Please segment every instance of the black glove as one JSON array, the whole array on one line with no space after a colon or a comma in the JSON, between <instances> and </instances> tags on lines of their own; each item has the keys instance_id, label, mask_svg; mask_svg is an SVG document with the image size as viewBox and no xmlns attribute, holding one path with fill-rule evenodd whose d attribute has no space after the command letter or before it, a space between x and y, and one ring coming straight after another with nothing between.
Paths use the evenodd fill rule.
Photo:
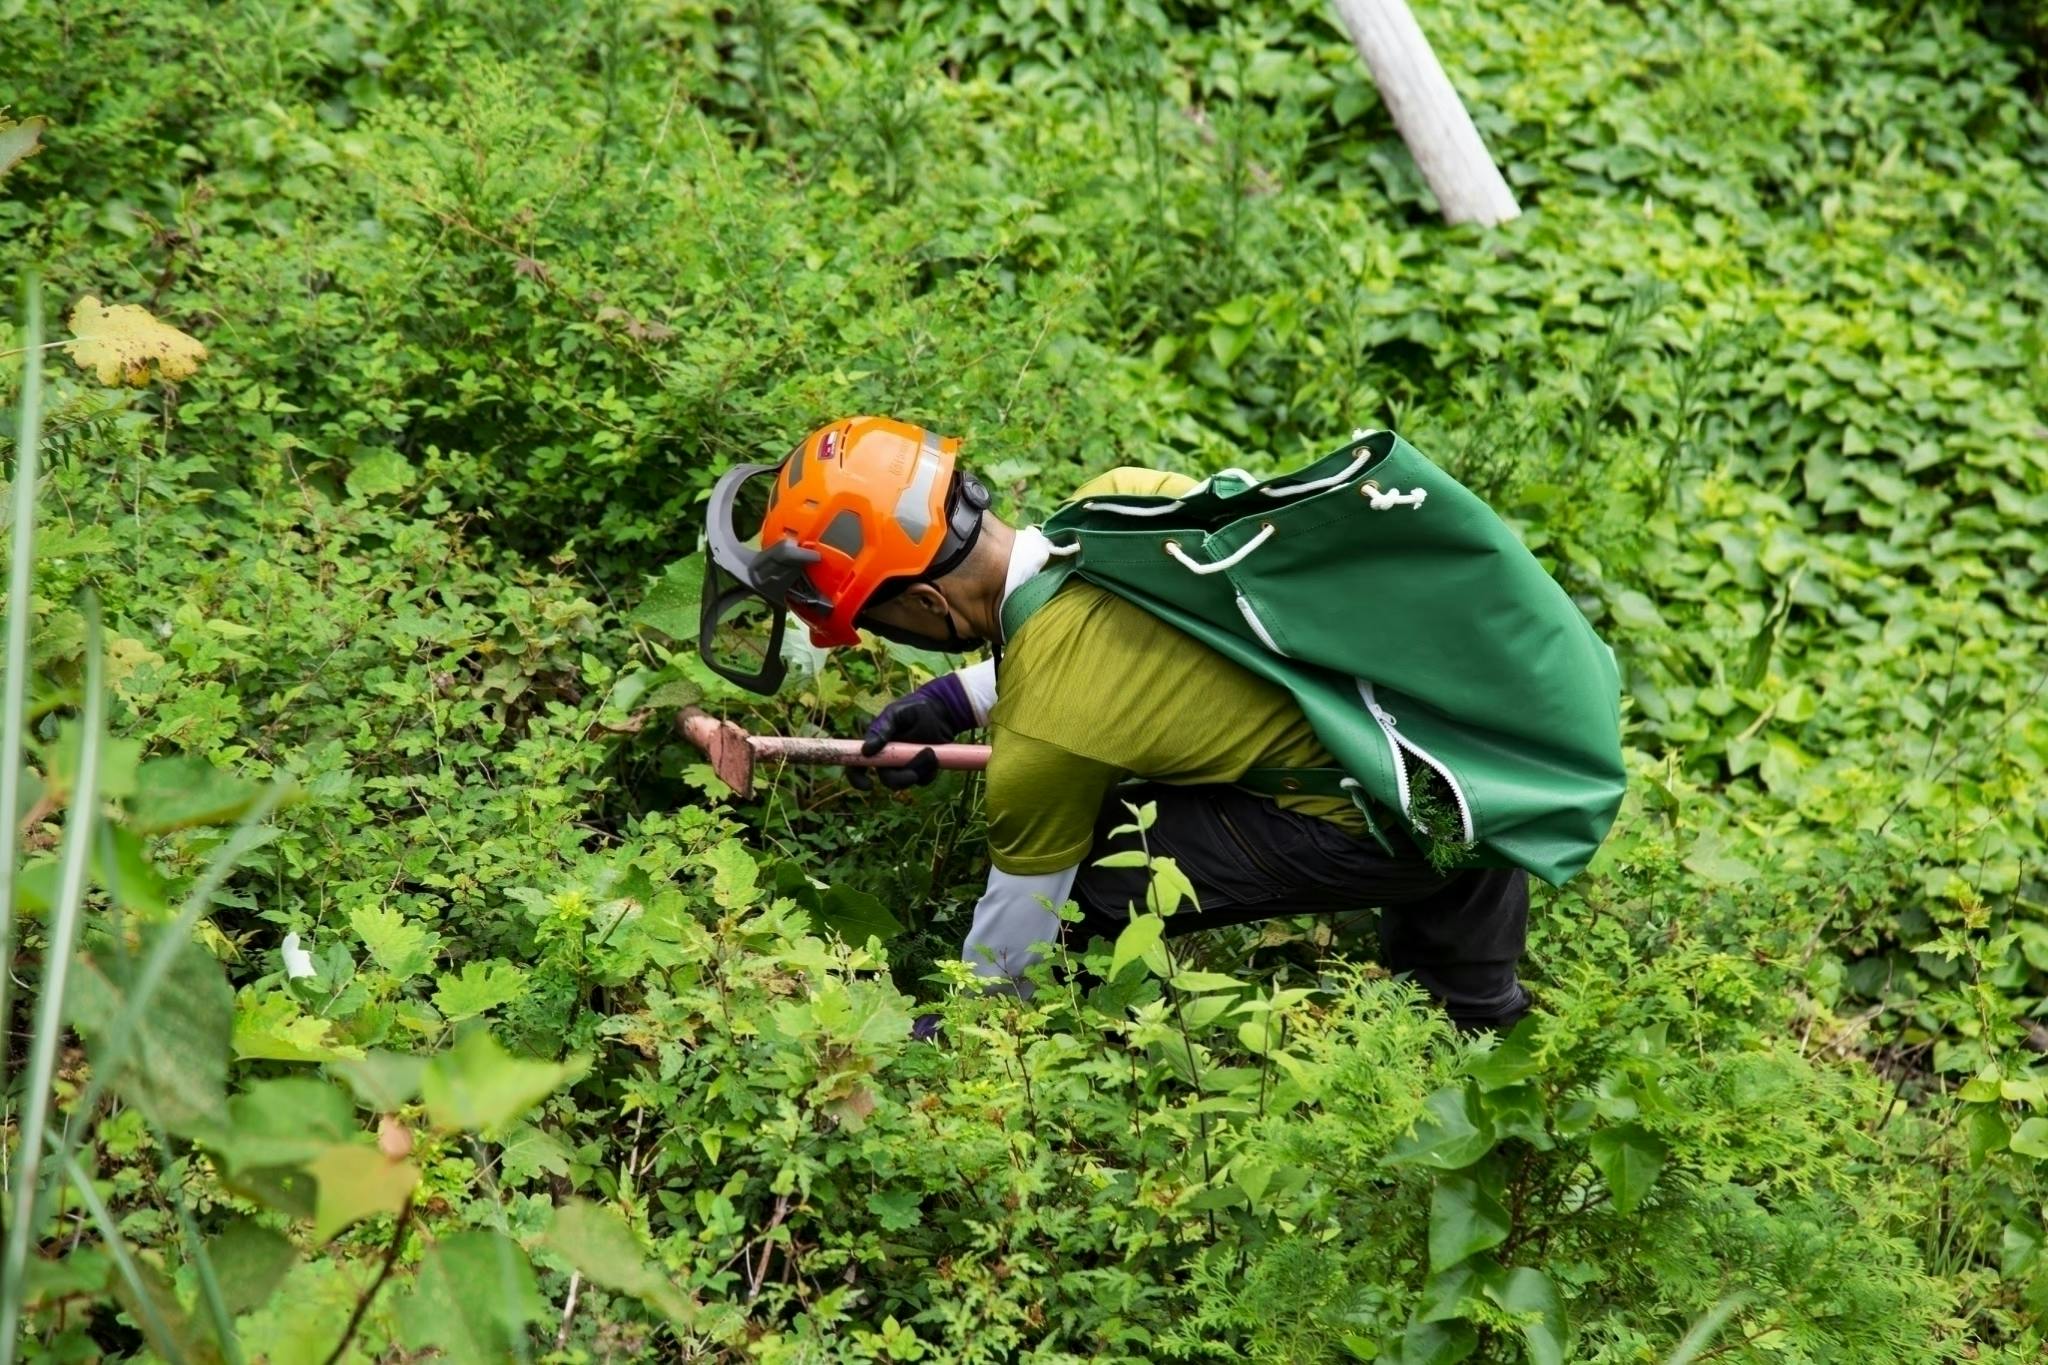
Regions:
<instances>
[{"instance_id":1,"label":"black glove","mask_svg":"<svg viewBox=\"0 0 2048 1365\"><path fill-rule=\"evenodd\" d=\"M929 745L950 742L975 724L964 686L956 676L948 673L885 706L868 728L861 748L864 755L873 755L889 743L904 741ZM848 778L857 789L870 790L875 774L886 788L901 789L932 782L940 771L935 754L927 747L904 766L848 769Z\"/></svg>"}]
</instances>

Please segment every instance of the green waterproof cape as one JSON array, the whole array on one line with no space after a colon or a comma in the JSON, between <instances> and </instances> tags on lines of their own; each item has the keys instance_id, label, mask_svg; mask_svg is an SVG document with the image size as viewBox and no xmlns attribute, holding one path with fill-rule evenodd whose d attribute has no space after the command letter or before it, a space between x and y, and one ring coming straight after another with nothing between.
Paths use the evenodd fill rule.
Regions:
<instances>
[{"instance_id":1,"label":"green waterproof cape","mask_svg":"<svg viewBox=\"0 0 2048 1365\"><path fill-rule=\"evenodd\" d=\"M1296 473L1262 481L1235 470L1213 476L1184 495L1099 497L1066 505L1043 526L1055 552L1046 569L1013 592L1004 607L1004 634L1010 640L1070 576L1089 581L1162 618L1291 692L1343 772L1260 773L1270 790L1344 789L1368 812L1392 811L1425 840L1469 845L1471 863L1515 864L1555 885L1584 869L1612 823L1626 784L1619 737L1618 674L1613 655L1560 587L1487 505L1397 435L1369 432ZM1423 785L1448 796L1433 828L1414 800Z\"/></svg>"}]
</instances>

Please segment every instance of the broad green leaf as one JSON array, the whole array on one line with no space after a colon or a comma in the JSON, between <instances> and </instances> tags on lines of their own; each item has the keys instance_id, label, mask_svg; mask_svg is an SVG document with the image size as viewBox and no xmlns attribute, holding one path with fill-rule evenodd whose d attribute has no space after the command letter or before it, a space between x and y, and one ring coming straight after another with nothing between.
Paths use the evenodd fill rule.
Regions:
<instances>
[{"instance_id":1,"label":"broad green leaf","mask_svg":"<svg viewBox=\"0 0 2048 1365\"><path fill-rule=\"evenodd\" d=\"M531 1266L519 1245L492 1231L465 1231L442 1238L425 1254L411 1294L398 1301L397 1314L403 1344L416 1352L438 1347L448 1365L498 1365L515 1358L513 1340L549 1313L539 1294Z\"/></svg>"},{"instance_id":2,"label":"broad green leaf","mask_svg":"<svg viewBox=\"0 0 2048 1365\"><path fill-rule=\"evenodd\" d=\"M1454 1365L1469 1358L1477 1345L1477 1330L1471 1323L1462 1321L1413 1322L1402 1335L1398 1365Z\"/></svg>"},{"instance_id":3,"label":"broad green leaf","mask_svg":"<svg viewBox=\"0 0 2048 1365\"><path fill-rule=\"evenodd\" d=\"M903 932L903 926L875 896L849 887L832 886L820 898L819 918L844 941L855 946L865 946L871 936L887 943Z\"/></svg>"},{"instance_id":4,"label":"broad green leaf","mask_svg":"<svg viewBox=\"0 0 2048 1365\"><path fill-rule=\"evenodd\" d=\"M1970 1169L1974 1170L1980 1167L1990 1154L2009 1148L2013 1132L1997 1106L1989 1104L1966 1105L1962 1125L1966 1138Z\"/></svg>"},{"instance_id":5,"label":"broad green leaf","mask_svg":"<svg viewBox=\"0 0 2048 1365\"><path fill-rule=\"evenodd\" d=\"M1499 1287L1489 1286L1487 1292L1500 1306L1522 1319L1521 1326L1530 1365L1563 1365L1568 1339L1568 1322L1562 1298L1552 1281L1539 1270L1527 1267L1510 1270Z\"/></svg>"},{"instance_id":6,"label":"broad green leaf","mask_svg":"<svg viewBox=\"0 0 2048 1365\"><path fill-rule=\"evenodd\" d=\"M727 840L699 854L701 862L713 872L712 898L721 906L730 909L745 908L758 898L759 866L749 852L738 840Z\"/></svg>"},{"instance_id":7,"label":"broad green leaf","mask_svg":"<svg viewBox=\"0 0 2048 1365\"><path fill-rule=\"evenodd\" d=\"M2048 1158L2048 1117L2030 1117L2023 1121L2010 1138L2010 1149L2017 1154L2038 1159Z\"/></svg>"},{"instance_id":8,"label":"broad green leaf","mask_svg":"<svg viewBox=\"0 0 2048 1365\"><path fill-rule=\"evenodd\" d=\"M1487 1283L1501 1274L1497 1264L1489 1257L1476 1261L1461 1263L1431 1276L1424 1286L1422 1300L1415 1320L1424 1323L1447 1321L1471 1317L1474 1304L1483 1301L1483 1291Z\"/></svg>"},{"instance_id":9,"label":"broad green leaf","mask_svg":"<svg viewBox=\"0 0 2048 1365\"><path fill-rule=\"evenodd\" d=\"M1148 885L1147 898L1148 907L1161 917L1171 916L1184 904L1199 909L1198 897L1192 884L1172 858L1156 857L1151 860L1152 877Z\"/></svg>"},{"instance_id":10,"label":"broad green leaf","mask_svg":"<svg viewBox=\"0 0 2048 1365\"><path fill-rule=\"evenodd\" d=\"M1394 1143L1386 1160L1391 1164L1413 1164L1453 1171L1471 1165L1490 1151L1496 1139L1490 1125L1479 1114L1474 1091L1466 1085L1455 1085L1434 1091L1425 1102L1425 1111L1413 1131Z\"/></svg>"},{"instance_id":11,"label":"broad green leaf","mask_svg":"<svg viewBox=\"0 0 2048 1365\"><path fill-rule=\"evenodd\" d=\"M118 799L136 793L142 740L102 736L98 760L98 789L100 797ZM44 776L48 788L53 792L68 794L76 786L83 735L82 724L76 720L67 720L62 725L55 741L47 747L48 768Z\"/></svg>"},{"instance_id":12,"label":"broad green leaf","mask_svg":"<svg viewBox=\"0 0 2048 1365\"><path fill-rule=\"evenodd\" d=\"M1429 1253L1431 1270L1444 1271L1477 1252L1499 1245L1510 1233L1510 1218L1500 1202L1469 1174L1439 1176L1432 1194L1429 1229Z\"/></svg>"},{"instance_id":13,"label":"broad green leaf","mask_svg":"<svg viewBox=\"0 0 2048 1365\"><path fill-rule=\"evenodd\" d=\"M1178 989L1193 993L1249 989L1249 984L1236 977L1223 973L1195 970L1184 970L1174 973L1171 983Z\"/></svg>"},{"instance_id":14,"label":"broad green leaf","mask_svg":"<svg viewBox=\"0 0 2048 1365\"><path fill-rule=\"evenodd\" d=\"M441 947L441 937L419 923L409 920L400 912L387 906L362 905L350 912L349 921L379 967L402 981L424 973L431 969Z\"/></svg>"},{"instance_id":15,"label":"broad green leaf","mask_svg":"<svg viewBox=\"0 0 2048 1365\"><path fill-rule=\"evenodd\" d=\"M1525 1020L1493 1046L1468 1058L1463 1069L1465 1074L1473 1079L1482 1091L1493 1091L1518 1084L1539 1073L1540 1067L1533 1054L1533 1029L1531 1021Z\"/></svg>"},{"instance_id":16,"label":"broad green leaf","mask_svg":"<svg viewBox=\"0 0 2048 1365\"><path fill-rule=\"evenodd\" d=\"M628 617L629 624L651 629L678 642L694 643L699 629L700 604L704 570L701 551L671 562Z\"/></svg>"},{"instance_id":17,"label":"broad green leaf","mask_svg":"<svg viewBox=\"0 0 2048 1365\"><path fill-rule=\"evenodd\" d=\"M372 1143L335 1143L305 1166L317 1185L313 1238L321 1244L355 1221L380 1213L398 1213L417 1184L421 1173L410 1160L389 1158Z\"/></svg>"},{"instance_id":18,"label":"broad green leaf","mask_svg":"<svg viewBox=\"0 0 2048 1365\"><path fill-rule=\"evenodd\" d=\"M1114 946L1109 976L1112 981L1122 974L1127 966L1143 957L1162 942L1164 923L1157 915L1138 913L1132 915L1127 925L1119 934Z\"/></svg>"},{"instance_id":19,"label":"broad green leaf","mask_svg":"<svg viewBox=\"0 0 2048 1365\"><path fill-rule=\"evenodd\" d=\"M1654 1184L1668 1150L1665 1143L1634 1124L1622 1124L1596 1131L1589 1140L1591 1158L1612 1192L1615 1210L1624 1215L1631 1213Z\"/></svg>"},{"instance_id":20,"label":"broad green leaf","mask_svg":"<svg viewBox=\"0 0 2048 1365\"><path fill-rule=\"evenodd\" d=\"M698 1307L660 1270L651 1265L628 1224L613 1207L573 1199L556 1210L545 1243L596 1284L637 1298L669 1319L679 1331L687 1331Z\"/></svg>"},{"instance_id":21,"label":"broad green leaf","mask_svg":"<svg viewBox=\"0 0 2048 1365\"><path fill-rule=\"evenodd\" d=\"M501 1180L512 1183L526 1183L545 1173L565 1177L570 1174L570 1152L553 1133L530 1124L515 1128L504 1140L499 1157Z\"/></svg>"},{"instance_id":22,"label":"broad green leaf","mask_svg":"<svg viewBox=\"0 0 2048 1365\"><path fill-rule=\"evenodd\" d=\"M1104 855L1094 861L1094 866L1109 869L1137 868L1150 866L1150 855L1140 848L1119 851Z\"/></svg>"},{"instance_id":23,"label":"broad green leaf","mask_svg":"<svg viewBox=\"0 0 2048 1365\"><path fill-rule=\"evenodd\" d=\"M1749 886L1756 884L1762 875L1753 864L1729 851L1720 835L1702 835L1684 859L1684 866L1710 882L1726 885Z\"/></svg>"},{"instance_id":24,"label":"broad green leaf","mask_svg":"<svg viewBox=\"0 0 2048 1365\"><path fill-rule=\"evenodd\" d=\"M304 1013L297 1001L280 990L260 995L246 989L236 996L233 1032L234 1055L237 1059L300 1062L328 1062L364 1056L362 1048L332 1041L333 1021Z\"/></svg>"},{"instance_id":25,"label":"broad green leaf","mask_svg":"<svg viewBox=\"0 0 2048 1365\"><path fill-rule=\"evenodd\" d=\"M228 1102L227 1122L194 1136L222 1159L227 1172L238 1174L250 1168L306 1165L335 1145L360 1139L361 1131L348 1098L337 1087L324 1081L301 1076L256 1081Z\"/></svg>"},{"instance_id":26,"label":"broad green leaf","mask_svg":"<svg viewBox=\"0 0 2048 1365\"><path fill-rule=\"evenodd\" d=\"M264 792L261 786L215 766L202 756L187 755L150 759L139 767L134 794L128 799L129 825L141 833L162 833L180 829L229 824L241 819Z\"/></svg>"},{"instance_id":27,"label":"broad green leaf","mask_svg":"<svg viewBox=\"0 0 2048 1365\"><path fill-rule=\"evenodd\" d=\"M238 1316L264 1304L292 1267L297 1254L289 1239L246 1218L233 1218L206 1246L230 1313Z\"/></svg>"},{"instance_id":28,"label":"broad green leaf","mask_svg":"<svg viewBox=\"0 0 2048 1365\"><path fill-rule=\"evenodd\" d=\"M227 1111L226 1086L235 1004L220 964L194 942L180 945L146 1015L135 1021L128 1031L126 1054L112 1081L117 1092L171 1131L184 1132L221 1119ZM101 1054L108 1031L130 1004L130 985L161 928L147 935L139 951L117 958L104 948L79 956L65 1003L70 1021L88 1040L88 1053L97 1065L110 1065Z\"/></svg>"},{"instance_id":29,"label":"broad green leaf","mask_svg":"<svg viewBox=\"0 0 2048 1365\"><path fill-rule=\"evenodd\" d=\"M421 1096L434 1123L443 1129L476 1132L493 1137L570 1078L576 1069L567 1065L516 1057L509 1054L482 1028L474 1030L454 1048L433 1058L422 1077Z\"/></svg>"},{"instance_id":30,"label":"broad green leaf","mask_svg":"<svg viewBox=\"0 0 2048 1365\"><path fill-rule=\"evenodd\" d=\"M169 911L167 886L136 833L122 825L102 824L98 829L92 853L92 869L95 880L121 907L140 911L148 917L161 917Z\"/></svg>"},{"instance_id":31,"label":"broad green leaf","mask_svg":"<svg viewBox=\"0 0 2048 1365\"><path fill-rule=\"evenodd\" d=\"M528 988L526 972L510 964L494 961L464 963L459 976L445 973L438 976L432 1003L448 1022L459 1022L524 998Z\"/></svg>"},{"instance_id":32,"label":"broad green leaf","mask_svg":"<svg viewBox=\"0 0 2048 1365\"><path fill-rule=\"evenodd\" d=\"M374 450L354 463L345 481L348 491L354 497L364 499L401 493L411 487L418 474L408 460L396 450L385 447Z\"/></svg>"},{"instance_id":33,"label":"broad green leaf","mask_svg":"<svg viewBox=\"0 0 2048 1365\"><path fill-rule=\"evenodd\" d=\"M386 1113L394 1111L417 1096L428 1059L422 1056L378 1050L368 1052L364 1057L338 1060L328 1064L328 1070L344 1079L364 1106Z\"/></svg>"}]
</instances>

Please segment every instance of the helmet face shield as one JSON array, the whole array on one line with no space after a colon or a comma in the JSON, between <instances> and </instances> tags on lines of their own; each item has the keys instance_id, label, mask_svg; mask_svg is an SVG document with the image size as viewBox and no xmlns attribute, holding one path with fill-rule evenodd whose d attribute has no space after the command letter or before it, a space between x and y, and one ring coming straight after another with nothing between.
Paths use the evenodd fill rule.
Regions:
<instances>
[{"instance_id":1,"label":"helmet face shield","mask_svg":"<svg viewBox=\"0 0 2048 1365\"><path fill-rule=\"evenodd\" d=\"M712 670L738 685L763 694L774 694L787 674L782 645L792 594L801 599L813 595L804 572L820 555L785 539L763 549L758 546L761 525L775 497L777 465L741 465L724 475L714 488L707 515L707 548L700 611L699 654Z\"/></svg>"}]
</instances>

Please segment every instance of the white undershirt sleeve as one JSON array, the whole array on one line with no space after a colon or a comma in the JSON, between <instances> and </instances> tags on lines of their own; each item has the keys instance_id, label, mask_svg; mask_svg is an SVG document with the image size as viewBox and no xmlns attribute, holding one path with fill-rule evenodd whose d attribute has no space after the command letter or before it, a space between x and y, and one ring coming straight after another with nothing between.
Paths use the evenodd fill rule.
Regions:
<instances>
[{"instance_id":1,"label":"white undershirt sleeve","mask_svg":"<svg viewBox=\"0 0 2048 1365\"><path fill-rule=\"evenodd\" d=\"M994 660L990 658L958 670L955 675L965 692L977 726L986 727L997 697L996 670Z\"/></svg>"},{"instance_id":2,"label":"white undershirt sleeve","mask_svg":"<svg viewBox=\"0 0 2048 1365\"><path fill-rule=\"evenodd\" d=\"M1029 995L1032 984L1017 978L1041 958L1034 946L1043 943L1057 943L1062 927L1054 908L1067 901L1080 867L1078 863L1061 871L1025 877L992 869L962 950L962 957L984 980Z\"/></svg>"}]
</instances>

